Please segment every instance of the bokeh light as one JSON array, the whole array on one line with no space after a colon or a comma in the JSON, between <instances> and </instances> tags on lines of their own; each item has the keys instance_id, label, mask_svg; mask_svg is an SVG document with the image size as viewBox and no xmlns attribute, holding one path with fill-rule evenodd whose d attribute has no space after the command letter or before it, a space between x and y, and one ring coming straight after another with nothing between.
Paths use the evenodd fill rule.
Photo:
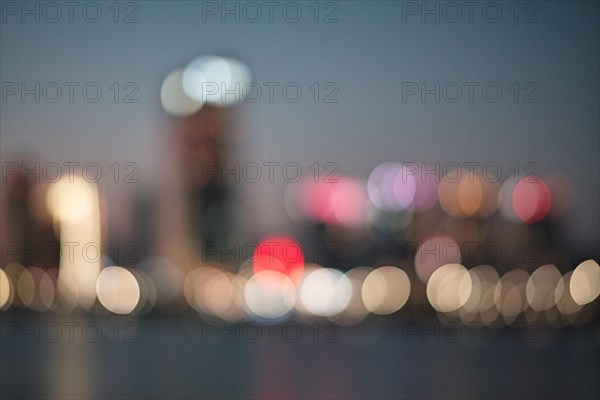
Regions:
<instances>
[{"instance_id":1,"label":"bokeh light","mask_svg":"<svg viewBox=\"0 0 600 400\"><path fill-rule=\"evenodd\" d=\"M373 270L372 268L364 266L358 266L360 267L355 267L346 272L346 276L349 280L352 286L352 293L349 301L339 318L335 319L336 322L341 325L352 325L358 323L368 315L369 311L364 304L362 296L362 289L365 280Z\"/></svg>"},{"instance_id":2,"label":"bokeh light","mask_svg":"<svg viewBox=\"0 0 600 400\"><path fill-rule=\"evenodd\" d=\"M570 288L571 296L578 305L583 305L593 302L600 294L600 267L596 261L590 259L583 262L573 271L570 282Z\"/></svg>"},{"instance_id":3,"label":"bokeh light","mask_svg":"<svg viewBox=\"0 0 600 400\"><path fill-rule=\"evenodd\" d=\"M11 283L8 276L1 267L0 270L0 310L4 310L9 308L12 304L13 292Z\"/></svg>"},{"instance_id":4,"label":"bokeh light","mask_svg":"<svg viewBox=\"0 0 600 400\"><path fill-rule=\"evenodd\" d=\"M529 306L526 297L526 286L530 276L528 272L522 269L515 269L508 272L501 277L496 286L494 294L494 298L497 310L498 310L507 324L514 322L519 314L526 310Z\"/></svg>"},{"instance_id":5,"label":"bokeh light","mask_svg":"<svg viewBox=\"0 0 600 400\"><path fill-rule=\"evenodd\" d=\"M26 306L22 301L19 296L18 289L18 282L21 275L27 270L21 264L17 263L9 263L4 269L10 289L9 294L10 292L9 298L10 302L9 306L12 305L16 307L22 308Z\"/></svg>"},{"instance_id":6,"label":"bokeh light","mask_svg":"<svg viewBox=\"0 0 600 400\"><path fill-rule=\"evenodd\" d=\"M499 278L497 271L491 265L479 265L469 270L472 282L472 289L467 300L459 310L459 316L463 322L471 322L477 319L486 324L490 323L496 318L497 314L495 311L494 292L496 284Z\"/></svg>"},{"instance_id":7,"label":"bokeh light","mask_svg":"<svg viewBox=\"0 0 600 400\"><path fill-rule=\"evenodd\" d=\"M415 193L413 201L410 207L410 210L418 212L425 212L430 210L438 201L438 178L435 174L423 173L423 172L415 176ZM432 170L424 164L421 169L424 171Z\"/></svg>"},{"instance_id":8,"label":"bokeh light","mask_svg":"<svg viewBox=\"0 0 600 400\"><path fill-rule=\"evenodd\" d=\"M498 187L496 183L485 178L479 170L467 171L469 170L458 170L456 179L448 179L444 178L439 186L439 201L441 206L447 214L455 218L475 217L480 218L485 218L491 215L495 211L497 204Z\"/></svg>"},{"instance_id":9,"label":"bokeh light","mask_svg":"<svg viewBox=\"0 0 600 400\"><path fill-rule=\"evenodd\" d=\"M390 162L386 162L376 167L371 173L368 179L367 187L370 200L376 207L383 211L392 212L397 212L406 209L412 204L416 191L416 183L414 175L411 171L400 163Z\"/></svg>"},{"instance_id":10,"label":"bokeh light","mask_svg":"<svg viewBox=\"0 0 600 400\"><path fill-rule=\"evenodd\" d=\"M254 274L257 274L262 271L271 270L277 271L289 277L293 277L295 283L298 283L302 276L302 272L304 268L304 254L299 244L292 238L285 236L270 236L261 240L258 244L254 252L252 262Z\"/></svg>"},{"instance_id":11,"label":"bokeh light","mask_svg":"<svg viewBox=\"0 0 600 400\"><path fill-rule=\"evenodd\" d=\"M81 176L74 176L64 176L55 183L50 184L47 194L47 206L54 219L58 222L60 238L61 253L57 286L59 295L59 299L64 307L70 311L78 308L89 311L96 301L96 282L101 266L101 257L102 245L100 200L96 185L89 182ZM75 251L67 246L74 244L81 246Z\"/></svg>"},{"instance_id":12,"label":"bokeh light","mask_svg":"<svg viewBox=\"0 0 600 400\"><path fill-rule=\"evenodd\" d=\"M150 277L144 272L138 269L130 271L135 277L139 285L140 293L140 299L136 308L131 312L141 315L147 314L153 309L156 304L157 298L157 292L156 287L154 283Z\"/></svg>"},{"instance_id":13,"label":"bokeh light","mask_svg":"<svg viewBox=\"0 0 600 400\"><path fill-rule=\"evenodd\" d=\"M344 310L349 303L352 295L352 285L348 278L341 272L335 269L323 268L319 268L307 273L300 285L299 296L300 300L307 311L318 316L332 316L337 314Z\"/></svg>"},{"instance_id":14,"label":"bokeh light","mask_svg":"<svg viewBox=\"0 0 600 400\"><path fill-rule=\"evenodd\" d=\"M222 105L233 104L241 102L251 80L251 76L249 68L243 63L237 60L210 55L208 56L200 56L191 61L185 68L182 80L184 92L191 98L199 102L217 105Z\"/></svg>"},{"instance_id":15,"label":"bokeh light","mask_svg":"<svg viewBox=\"0 0 600 400\"><path fill-rule=\"evenodd\" d=\"M557 284L555 290L555 300L557 309L565 316L569 316L574 314L578 312L583 306L576 303L571 295L570 288L570 282L572 275L573 271L570 271L562 277Z\"/></svg>"},{"instance_id":16,"label":"bokeh light","mask_svg":"<svg viewBox=\"0 0 600 400\"><path fill-rule=\"evenodd\" d=\"M540 221L546 217L550 210L551 206L551 194L549 189L545 182L538 178L524 178L518 182L514 188L512 199L512 203L516 216L522 221L528 223L535 223Z\"/></svg>"},{"instance_id":17,"label":"bokeh light","mask_svg":"<svg viewBox=\"0 0 600 400\"><path fill-rule=\"evenodd\" d=\"M55 296L55 285L50 275L40 268L36 267L31 267L27 269L30 272L33 285L33 296L28 304L28 307L33 310L39 312L44 312L50 309L53 304Z\"/></svg>"},{"instance_id":18,"label":"bokeh light","mask_svg":"<svg viewBox=\"0 0 600 400\"><path fill-rule=\"evenodd\" d=\"M501 186L498 195L497 204L501 215L507 220L515 222L522 222L516 214L513 205L513 194L515 187L517 183L512 179L507 179Z\"/></svg>"},{"instance_id":19,"label":"bokeh light","mask_svg":"<svg viewBox=\"0 0 600 400\"><path fill-rule=\"evenodd\" d=\"M96 288L98 299L103 306L108 310L117 314L130 314L136 307L140 299L140 291L139 284L134 275L125 268L117 266L110 266L103 269L98 277Z\"/></svg>"},{"instance_id":20,"label":"bokeh light","mask_svg":"<svg viewBox=\"0 0 600 400\"><path fill-rule=\"evenodd\" d=\"M548 264L550 265L544 265L536 269L529 278L526 287L526 297L529 304L532 309L539 312L547 310L554 306L556 304L555 295L556 286L562 277L556 266Z\"/></svg>"},{"instance_id":21,"label":"bokeh light","mask_svg":"<svg viewBox=\"0 0 600 400\"><path fill-rule=\"evenodd\" d=\"M190 305L197 310L205 314L218 316L227 320L238 318L240 312L234 299L236 286L235 288L233 276L229 273L213 267L200 267L190 272L186 277L184 285L184 293Z\"/></svg>"},{"instance_id":22,"label":"bokeh light","mask_svg":"<svg viewBox=\"0 0 600 400\"><path fill-rule=\"evenodd\" d=\"M401 309L407 303L411 290L411 285L408 276L402 269L391 266L384 266L371 271L364 281L362 288L362 297L364 305L370 312L381 315L391 314Z\"/></svg>"},{"instance_id":23,"label":"bokeh light","mask_svg":"<svg viewBox=\"0 0 600 400\"><path fill-rule=\"evenodd\" d=\"M444 265L439 268L432 274L427 283L427 298L434 309L441 312L450 312L458 309L466 303L470 296L472 288L472 283L471 276L466 268L459 264L454 263Z\"/></svg>"},{"instance_id":24,"label":"bokeh light","mask_svg":"<svg viewBox=\"0 0 600 400\"><path fill-rule=\"evenodd\" d=\"M169 114L178 117L183 117L191 115L199 111L203 107L203 102L191 98L184 92L182 80L183 80L183 69L177 69L169 74L165 79L161 87L160 96L162 107Z\"/></svg>"},{"instance_id":25,"label":"bokeh light","mask_svg":"<svg viewBox=\"0 0 600 400\"><path fill-rule=\"evenodd\" d=\"M75 175L70 177L66 176L62 177L58 182L52 184L49 189L47 195L47 202L49 210L55 219L70 225L77 224L87 219L94 212L93 208L98 195L95 186L87 181L81 176Z\"/></svg>"},{"instance_id":26,"label":"bokeh light","mask_svg":"<svg viewBox=\"0 0 600 400\"><path fill-rule=\"evenodd\" d=\"M275 270L264 270L257 273L246 282L244 289L244 299L249 310L255 315L261 318L270 319L277 319L290 313L296 301L296 291L293 283L288 276Z\"/></svg>"},{"instance_id":27,"label":"bokeh light","mask_svg":"<svg viewBox=\"0 0 600 400\"><path fill-rule=\"evenodd\" d=\"M24 269L21 273L17 282L16 289L17 287L17 293L20 300L25 307L29 307L33 301L35 297L35 281L30 269Z\"/></svg>"},{"instance_id":28,"label":"bokeh light","mask_svg":"<svg viewBox=\"0 0 600 400\"><path fill-rule=\"evenodd\" d=\"M345 226L358 226L362 224L366 221L366 192L363 184L355 179L340 176L336 178L337 182L315 182L312 180L307 180L302 183L300 187L300 193L294 195L295 199L291 197L293 195L288 196L288 203L297 201L301 204L294 206L298 207L303 215L314 221L330 224L335 224ZM289 187L295 187L298 185L294 184ZM290 204L289 208L294 207ZM290 192L293 190L289 188Z\"/></svg>"}]
</instances>

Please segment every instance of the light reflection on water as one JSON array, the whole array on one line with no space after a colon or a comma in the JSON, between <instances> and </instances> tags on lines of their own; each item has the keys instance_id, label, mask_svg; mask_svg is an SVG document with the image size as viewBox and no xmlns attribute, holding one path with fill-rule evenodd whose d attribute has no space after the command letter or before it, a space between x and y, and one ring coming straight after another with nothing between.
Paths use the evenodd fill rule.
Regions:
<instances>
[{"instance_id":1,"label":"light reflection on water","mask_svg":"<svg viewBox=\"0 0 600 400\"><path fill-rule=\"evenodd\" d=\"M319 325L320 332L315 334L315 325L302 323L302 338L294 343L284 340L280 328L274 328L272 344L266 329L255 343L245 340L254 334L243 325L222 325L216 322L203 322L194 316L172 317L151 316L139 319L124 317L57 316L4 313L2 317L3 333L0 355L0 390L3 398L88 398L143 397L147 398L184 397L371 398L375 397L402 398L456 398L479 397L492 393L503 398L526 397L594 397L598 395L597 377L600 373L597 362L600 352L598 324L578 329L524 331L517 334L510 327L500 330L502 337L495 344L482 340L482 331L474 331L457 341L451 328L441 328L432 321L432 325L376 319L367 324L343 328L334 332L327 324ZM52 323L61 325L62 337L53 344L47 339L56 337ZM13 325L29 328L29 333L11 334ZM40 323L40 341L36 344L35 323ZM91 343L98 326L101 331L101 340ZM73 343L69 338L69 322L73 327ZM217 328L217 333L206 334L208 327ZM87 336L82 333L83 326L89 326Z\"/></svg>"}]
</instances>

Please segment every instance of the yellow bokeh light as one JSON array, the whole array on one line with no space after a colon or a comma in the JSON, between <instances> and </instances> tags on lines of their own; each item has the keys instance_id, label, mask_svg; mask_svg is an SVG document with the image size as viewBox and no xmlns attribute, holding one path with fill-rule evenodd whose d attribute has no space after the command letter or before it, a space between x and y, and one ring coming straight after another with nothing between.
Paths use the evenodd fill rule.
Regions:
<instances>
[{"instance_id":1,"label":"yellow bokeh light","mask_svg":"<svg viewBox=\"0 0 600 400\"><path fill-rule=\"evenodd\" d=\"M62 223L71 224L76 224L91 217L94 211L94 206L97 201L97 190L95 186L79 176L65 176L57 182L52 184L49 189L47 195L47 203L49 210L55 219Z\"/></svg>"},{"instance_id":2,"label":"yellow bokeh light","mask_svg":"<svg viewBox=\"0 0 600 400\"><path fill-rule=\"evenodd\" d=\"M483 321L488 313L489 309L494 307L494 303L493 292L496 284L499 278L498 274L492 266L486 265L479 265L469 270L472 282L472 289L469 297L465 303L459 310L459 316L463 322L470 322L479 316Z\"/></svg>"},{"instance_id":3,"label":"yellow bokeh light","mask_svg":"<svg viewBox=\"0 0 600 400\"><path fill-rule=\"evenodd\" d=\"M376 314L385 315L393 313L401 309L406 303L409 297L411 289L410 281L407 274L401 269L390 266L385 266L373 270L366 278L362 286L362 297L365 307L371 312Z\"/></svg>"},{"instance_id":4,"label":"yellow bokeh light","mask_svg":"<svg viewBox=\"0 0 600 400\"><path fill-rule=\"evenodd\" d=\"M600 294L600 267L596 261L590 259L583 262L573 271L570 282L570 288L571 296L578 305L583 305L593 302Z\"/></svg>"},{"instance_id":5,"label":"yellow bokeh light","mask_svg":"<svg viewBox=\"0 0 600 400\"><path fill-rule=\"evenodd\" d=\"M555 293L555 299L556 305L558 309L564 316L568 316L576 313L581 310L582 306L577 304L574 300L571 295L570 289L570 282L572 275L573 271L570 271L561 278L556 286Z\"/></svg>"},{"instance_id":6,"label":"yellow bokeh light","mask_svg":"<svg viewBox=\"0 0 600 400\"><path fill-rule=\"evenodd\" d=\"M529 273L522 269L516 269L510 271L501 277L495 288L494 294L494 298L497 310L502 314L504 321L508 324L512 323L518 315L527 309L528 305L526 297L526 286L529 279Z\"/></svg>"},{"instance_id":7,"label":"yellow bokeh light","mask_svg":"<svg viewBox=\"0 0 600 400\"><path fill-rule=\"evenodd\" d=\"M12 297L13 295L11 287L11 283L8 276L4 271L4 270L0 268L0 309L8 309L12 302Z\"/></svg>"},{"instance_id":8,"label":"yellow bokeh light","mask_svg":"<svg viewBox=\"0 0 600 400\"><path fill-rule=\"evenodd\" d=\"M33 284L33 297L29 303L27 304L30 309L40 312L44 312L51 308L53 304L55 295L55 287L52 279L43 269L36 267L31 267L27 270L30 272Z\"/></svg>"},{"instance_id":9,"label":"yellow bokeh light","mask_svg":"<svg viewBox=\"0 0 600 400\"><path fill-rule=\"evenodd\" d=\"M561 279L561 275L558 269L553 265L548 264L540 267L533 272L529 278L526 287L526 297L528 302L532 309L539 312L550 309L552 307L556 304L555 295L556 286Z\"/></svg>"},{"instance_id":10,"label":"yellow bokeh light","mask_svg":"<svg viewBox=\"0 0 600 400\"><path fill-rule=\"evenodd\" d=\"M35 282L32 274L29 269L25 269L20 275L17 284L17 294L23 305L28 307L33 301L35 297Z\"/></svg>"},{"instance_id":11,"label":"yellow bokeh light","mask_svg":"<svg viewBox=\"0 0 600 400\"><path fill-rule=\"evenodd\" d=\"M431 276L427 284L427 298L434 309L441 312L449 312L457 310L465 304L469 298L472 290L472 280L468 270L463 266L459 264L446 264L435 271Z\"/></svg>"}]
</instances>

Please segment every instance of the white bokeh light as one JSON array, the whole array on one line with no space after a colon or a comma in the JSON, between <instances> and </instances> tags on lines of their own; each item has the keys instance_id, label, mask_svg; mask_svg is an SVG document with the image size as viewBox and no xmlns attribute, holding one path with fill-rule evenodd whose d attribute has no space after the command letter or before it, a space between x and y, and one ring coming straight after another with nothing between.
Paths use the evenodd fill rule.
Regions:
<instances>
[{"instance_id":1,"label":"white bokeh light","mask_svg":"<svg viewBox=\"0 0 600 400\"><path fill-rule=\"evenodd\" d=\"M344 310L351 300L352 292L352 285L349 279L340 271L333 269L320 268L309 272L302 282L300 288L300 300L307 311L315 315L322 316L332 316L337 314Z\"/></svg>"},{"instance_id":2,"label":"white bokeh light","mask_svg":"<svg viewBox=\"0 0 600 400\"><path fill-rule=\"evenodd\" d=\"M195 58L186 67L183 73L182 83L184 92L191 98L202 103L208 103L216 105L225 105L235 103L242 101L244 89L251 79L250 69L243 63L233 59L207 55Z\"/></svg>"}]
</instances>

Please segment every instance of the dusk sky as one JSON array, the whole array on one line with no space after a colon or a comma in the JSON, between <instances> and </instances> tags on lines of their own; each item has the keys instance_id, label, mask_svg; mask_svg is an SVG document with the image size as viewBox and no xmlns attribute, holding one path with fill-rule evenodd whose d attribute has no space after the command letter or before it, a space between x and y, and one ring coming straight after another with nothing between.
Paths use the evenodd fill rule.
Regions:
<instances>
[{"instance_id":1,"label":"dusk sky","mask_svg":"<svg viewBox=\"0 0 600 400\"><path fill-rule=\"evenodd\" d=\"M341 172L365 179L373 168L383 161L444 163L477 161L499 163L506 178L514 164L537 163L540 175L561 170L575 181L579 200L575 211L564 221L563 238L587 251L595 251L599 238L599 77L598 2L557 2L521 3L517 13L512 2L494 3L502 12L494 23L496 8L474 8L471 20L465 3L456 3L463 16L453 23L457 11L440 4L440 21L411 7L421 3L345 1L321 5L317 16L311 2L293 3L303 11L298 23L287 22L294 10L275 9L271 23L263 6L257 23L251 21L255 12L234 1L228 3L231 8L240 7L239 19L212 11L223 3L146 1L136 3L138 9L120 7L119 21L131 14L136 23L113 23L114 13L107 3L100 3L103 13L98 23L85 22L81 9L75 9L71 24L65 10L57 23L47 22L41 8L40 22L3 7L1 30L1 81L21 84L79 82L72 105L67 100L67 90L56 104L7 94L4 85L1 108L2 160L13 160L20 151L36 151L42 161L87 160L91 151L99 164L135 162L140 166L141 183L137 186L107 188L115 200L157 182L152 178L165 160L159 156L165 135L169 135L168 118L160 107L160 84L171 70L183 67L197 55L212 54L234 57L250 65L255 83L278 82L273 103L268 100L266 90L256 103L241 106L240 125L246 137L240 161L294 161L306 168L315 163L336 162ZM286 182L262 183L246 188L246 206L254 210L260 226L283 229L288 222L281 199ZM431 87L452 84L437 104L434 95L421 96L404 93L413 82ZM114 103L110 86L118 81L122 96L131 92L123 86L132 81L139 90L133 97L139 103ZM80 88L88 82L97 82L104 91L98 103L84 102ZM296 104L284 99L281 88L292 81L303 89L302 98ZM489 84L503 91L497 103L486 100L482 87ZM455 104L447 100L455 98L455 83L464 90ZM471 103L465 82L476 82ZM312 86L316 81L320 90L316 104ZM329 93L338 103L322 103Z\"/></svg>"}]
</instances>

